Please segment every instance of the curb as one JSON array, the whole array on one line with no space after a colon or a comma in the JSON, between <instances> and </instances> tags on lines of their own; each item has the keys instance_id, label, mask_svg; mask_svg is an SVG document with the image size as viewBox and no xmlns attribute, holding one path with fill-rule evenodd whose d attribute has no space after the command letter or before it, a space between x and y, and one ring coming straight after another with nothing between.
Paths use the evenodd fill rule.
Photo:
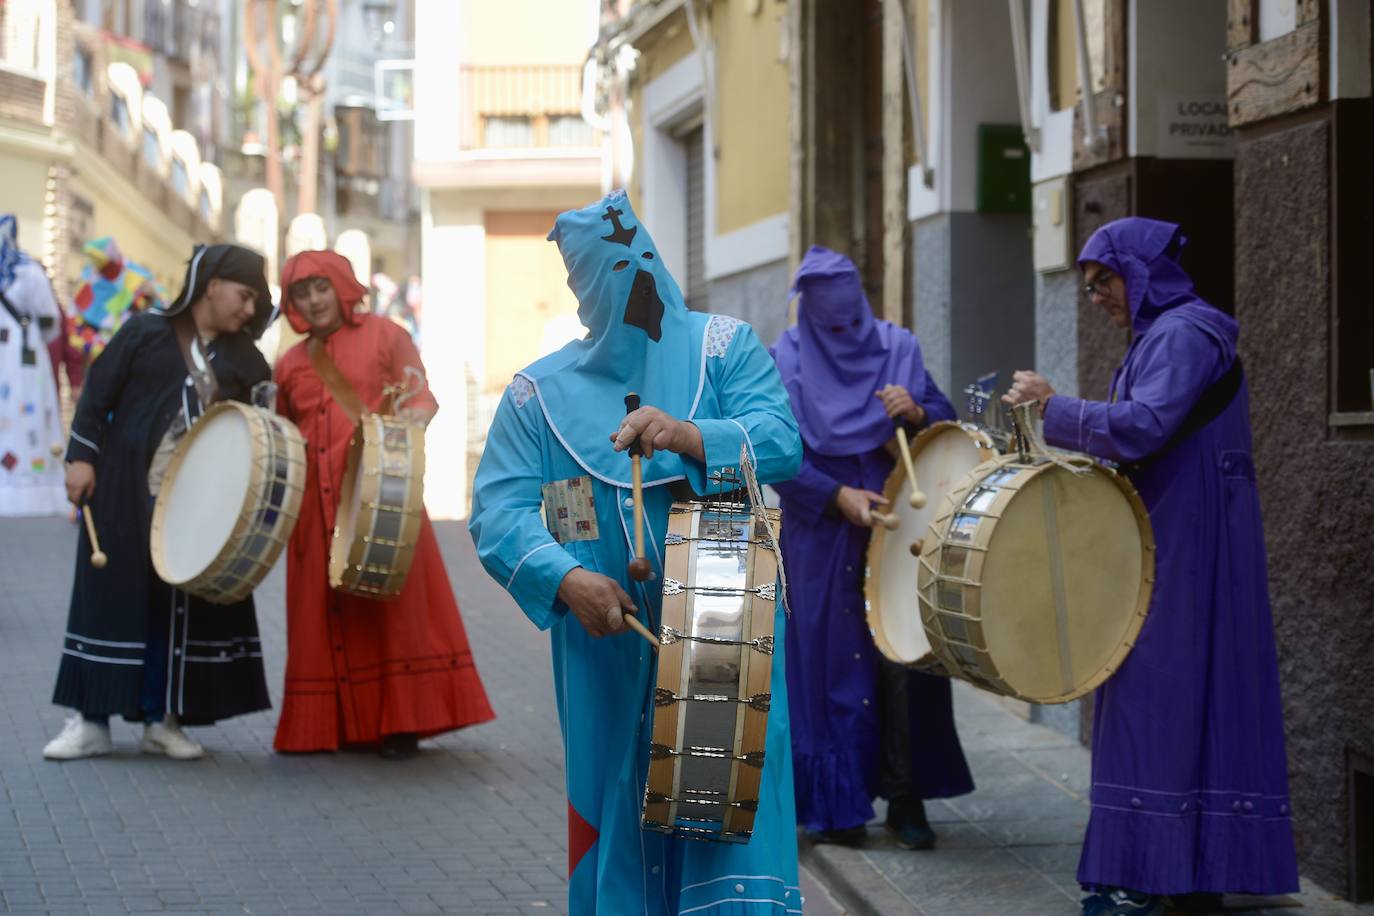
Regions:
<instances>
[{"instance_id":1,"label":"curb","mask_svg":"<svg viewBox=\"0 0 1374 916\"><path fill-rule=\"evenodd\" d=\"M923 916L923 912L912 904L863 854L861 850L831 844L811 845L803 844L799 850L801 863L818 877L850 916Z\"/></svg>"}]
</instances>

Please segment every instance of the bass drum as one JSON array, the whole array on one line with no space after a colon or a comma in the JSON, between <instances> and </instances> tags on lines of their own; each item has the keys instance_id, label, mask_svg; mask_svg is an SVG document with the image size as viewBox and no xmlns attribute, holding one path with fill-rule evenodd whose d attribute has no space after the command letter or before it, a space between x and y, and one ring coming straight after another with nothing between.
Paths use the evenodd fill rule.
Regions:
<instances>
[{"instance_id":1,"label":"bass drum","mask_svg":"<svg viewBox=\"0 0 1374 916\"><path fill-rule=\"evenodd\" d=\"M1007 455L974 469L954 491L930 525L920 560L918 579L921 618L935 656L948 672L993 692L1037 703L1066 703L1096 688L1118 668L1135 642L1147 614L1154 577L1155 546L1147 511L1127 478L1084 458L1064 459Z\"/></svg>"},{"instance_id":2,"label":"bass drum","mask_svg":"<svg viewBox=\"0 0 1374 916\"><path fill-rule=\"evenodd\" d=\"M909 486L904 464L899 460L886 482L883 494L889 504L888 509L901 523L894 531L877 526L872 533L867 555L865 582L865 602L867 622L878 650L891 661L926 668L935 667L931 648L923 628L917 600L917 555L927 530L948 494L974 467L998 455L988 434L969 424L939 421L917 435L910 446L919 485L927 495L927 504L921 509L912 509L908 500Z\"/></svg>"},{"instance_id":3,"label":"bass drum","mask_svg":"<svg viewBox=\"0 0 1374 916\"><path fill-rule=\"evenodd\" d=\"M168 584L213 603L233 604L249 596L275 563L296 524L306 479L305 442L293 423L267 410L235 402L221 402L209 408L175 446L156 500L151 526L150 549L155 572Z\"/></svg>"}]
</instances>

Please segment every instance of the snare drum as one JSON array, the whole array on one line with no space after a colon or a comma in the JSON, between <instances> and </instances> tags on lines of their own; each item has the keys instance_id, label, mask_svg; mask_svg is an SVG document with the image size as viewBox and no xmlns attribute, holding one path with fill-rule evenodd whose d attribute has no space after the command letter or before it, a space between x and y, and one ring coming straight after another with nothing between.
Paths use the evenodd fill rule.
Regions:
<instances>
[{"instance_id":1,"label":"snare drum","mask_svg":"<svg viewBox=\"0 0 1374 916\"><path fill-rule=\"evenodd\" d=\"M1078 457L1075 466L1043 456L1024 457L1012 454L977 467L954 489L929 527L917 574L921 617L935 657L951 673L993 692L1039 703L1064 703L1091 691L1107 679L1126 658L1146 618L1152 589L1155 549L1150 521L1142 501L1126 477Z\"/></svg>"},{"instance_id":2,"label":"snare drum","mask_svg":"<svg viewBox=\"0 0 1374 916\"><path fill-rule=\"evenodd\" d=\"M272 568L296 524L306 476L305 443L294 423L264 409L235 402L222 402L210 407L176 445L158 493L152 519L150 547L154 568L162 581L215 604L233 604L246 598Z\"/></svg>"},{"instance_id":3,"label":"snare drum","mask_svg":"<svg viewBox=\"0 0 1374 916\"><path fill-rule=\"evenodd\" d=\"M424 426L400 418L368 413L361 418L351 439L330 550L329 573L331 587L361 597L381 600L395 597L403 588L413 561L421 527L423 504L424 450Z\"/></svg>"},{"instance_id":4,"label":"snare drum","mask_svg":"<svg viewBox=\"0 0 1374 916\"><path fill-rule=\"evenodd\" d=\"M761 789L770 703L774 624L779 566L776 539L780 518L779 510L756 508L744 503L682 502L671 507L665 548L662 617L649 769L641 824L646 829L700 839L744 843L751 838Z\"/></svg>"},{"instance_id":5,"label":"snare drum","mask_svg":"<svg viewBox=\"0 0 1374 916\"><path fill-rule=\"evenodd\" d=\"M895 530L875 527L868 547L865 583L866 620L878 649L891 661L926 668L937 667L922 624L917 599L917 557L928 527L947 495L973 468L997 455L989 435L973 425L953 422L938 422L919 433L909 446L919 485L929 498L922 509L912 509L908 500L909 486L905 469L900 460L887 479L883 494L901 524Z\"/></svg>"}]
</instances>

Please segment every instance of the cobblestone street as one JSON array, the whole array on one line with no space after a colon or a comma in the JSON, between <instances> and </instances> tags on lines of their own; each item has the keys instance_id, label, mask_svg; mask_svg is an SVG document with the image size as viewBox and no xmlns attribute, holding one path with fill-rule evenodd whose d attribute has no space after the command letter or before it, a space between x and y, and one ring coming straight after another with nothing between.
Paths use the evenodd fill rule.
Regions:
<instances>
[{"instance_id":1,"label":"cobblestone street","mask_svg":"<svg viewBox=\"0 0 1374 916\"><path fill-rule=\"evenodd\" d=\"M456 522L437 526L497 722L427 742L420 759L391 763L365 752L284 757L271 751L275 711L192 731L209 752L201 762L181 763L138 754L139 728L117 720L112 726L117 750L112 758L58 764L42 760L41 747L61 726L65 711L49 703L67 605L75 528L65 520L8 520L0 529L0 670L5 673L0 705L6 739L0 746L0 889L8 909L62 912L187 911L427 913L445 911L500 914L564 912L566 822L558 726L552 701L547 644L478 568L466 532ZM258 605L270 688L278 695L284 661L283 563L259 591Z\"/></svg>"}]
</instances>

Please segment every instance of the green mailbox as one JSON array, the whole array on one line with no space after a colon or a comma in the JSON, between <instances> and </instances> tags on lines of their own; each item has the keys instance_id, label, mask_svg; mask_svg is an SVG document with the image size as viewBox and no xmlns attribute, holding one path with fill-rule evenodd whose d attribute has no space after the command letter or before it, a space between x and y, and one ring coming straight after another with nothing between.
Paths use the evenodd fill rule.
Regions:
<instances>
[{"instance_id":1,"label":"green mailbox","mask_svg":"<svg viewBox=\"0 0 1374 916\"><path fill-rule=\"evenodd\" d=\"M1025 143L1020 124L979 124L978 129L978 150L976 204L979 213L1029 213L1031 196L1030 175L1030 152Z\"/></svg>"}]
</instances>

